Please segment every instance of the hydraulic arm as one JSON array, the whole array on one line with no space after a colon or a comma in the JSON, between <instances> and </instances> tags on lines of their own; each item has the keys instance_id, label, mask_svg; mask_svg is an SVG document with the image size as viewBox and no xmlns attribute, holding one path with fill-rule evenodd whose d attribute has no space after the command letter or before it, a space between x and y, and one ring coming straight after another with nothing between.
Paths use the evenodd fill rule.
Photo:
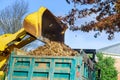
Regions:
<instances>
[{"instance_id":1,"label":"hydraulic arm","mask_svg":"<svg viewBox=\"0 0 120 80\"><path fill-rule=\"evenodd\" d=\"M57 19L49 10L43 7L42 7L36 12L32 13L25 17L23 24L23 28L22 28L17 32L13 34L5 34L1 36L0 37L0 52L1 52L5 51L8 47L9 46L12 44L16 44L16 42L18 42L22 40L22 38L25 38L23 37L27 35L25 34L28 34L36 38L37 39L42 40L40 41L47 42L44 40L51 40L55 41L64 42L64 33L67 28L67 27L62 25L62 22Z\"/></svg>"},{"instance_id":2,"label":"hydraulic arm","mask_svg":"<svg viewBox=\"0 0 120 80\"><path fill-rule=\"evenodd\" d=\"M17 32L13 34L5 34L1 36L0 37L0 49L1 53L3 50L4 52L6 48L11 44L12 44L12 42L18 39L22 39L25 35L26 33L23 27L22 29Z\"/></svg>"},{"instance_id":3,"label":"hydraulic arm","mask_svg":"<svg viewBox=\"0 0 120 80\"><path fill-rule=\"evenodd\" d=\"M23 27L17 32L13 34L4 34L0 36L0 69L1 69L7 60L9 56L9 54L13 49L14 48L20 48L36 39L38 39L44 42L47 42L47 40L57 41L62 42L64 42L64 33L67 28L66 26L63 26L62 22L55 17L49 10L44 7L42 7L37 11L32 13L26 16L23 23ZM29 37L24 39L24 37L27 35L31 36ZM5 56L1 55L5 53L6 54Z\"/></svg>"}]
</instances>

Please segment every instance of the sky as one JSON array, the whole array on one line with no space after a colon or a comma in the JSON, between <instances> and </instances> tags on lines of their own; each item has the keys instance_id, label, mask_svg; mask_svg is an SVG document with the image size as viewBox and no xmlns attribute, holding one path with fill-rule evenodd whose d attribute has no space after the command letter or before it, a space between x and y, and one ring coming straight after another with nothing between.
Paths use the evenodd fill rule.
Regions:
<instances>
[{"instance_id":1,"label":"sky","mask_svg":"<svg viewBox=\"0 0 120 80\"><path fill-rule=\"evenodd\" d=\"M115 34L115 38L113 40L109 40L108 41L107 36L104 32L99 36L97 37L99 38L94 38L94 36L95 32L86 33L81 31L74 31L74 32L69 30L68 28L67 31L65 33L65 44L72 48L85 49L98 49L108 46L115 44L120 43L120 34L118 33ZM32 12L36 11L42 6L46 7L47 8L56 16L64 15L67 14L72 7L73 6L68 4L64 1L66 0L24 0L27 1L29 5L29 9L27 14L31 13ZM8 6L9 5L10 5L16 0L0 0L1 1L0 4L0 10L1 10ZM77 24L81 24L90 19L92 19L92 17L88 17L90 18L82 19L82 20L77 22Z\"/></svg>"}]
</instances>

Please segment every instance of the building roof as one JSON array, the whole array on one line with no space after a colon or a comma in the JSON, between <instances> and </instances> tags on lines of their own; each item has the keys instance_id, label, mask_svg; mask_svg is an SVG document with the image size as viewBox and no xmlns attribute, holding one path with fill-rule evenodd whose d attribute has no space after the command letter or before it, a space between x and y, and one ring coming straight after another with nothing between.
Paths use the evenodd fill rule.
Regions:
<instances>
[{"instance_id":1,"label":"building roof","mask_svg":"<svg viewBox=\"0 0 120 80\"><path fill-rule=\"evenodd\" d=\"M105 54L118 55L120 55L120 43L118 43L116 44L102 48L97 50L97 52L101 52Z\"/></svg>"}]
</instances>

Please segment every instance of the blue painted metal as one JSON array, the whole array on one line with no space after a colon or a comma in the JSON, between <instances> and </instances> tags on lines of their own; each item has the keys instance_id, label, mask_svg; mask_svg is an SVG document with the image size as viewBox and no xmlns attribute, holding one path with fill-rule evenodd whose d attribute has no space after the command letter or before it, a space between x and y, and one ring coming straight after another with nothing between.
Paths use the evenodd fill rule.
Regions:
<instances>
[{"instance_id":1,"label":"blue painted metal","mask_svg":"<svg viewBox=\"0 0 120 80\"><path fill-rule=\"evenodd\" d=\"M79 76L81 75L85 77L84 79L87 80L96 80L94 79L89 79L88 72L88 66L84 64L82 55L78 56L69 57L63 56L62 57L56 56L35 56L21 55L17 55L13 53L15 52L13 52L10 57L9 68L7 76L8 74L8 80L83 80L83 78ZM84 70L81 70L81 68L83 64L85 65ZM80 72L83 71L85 72ZM94 75L93 72L92 74Z\"/></svg>"}]
</instances>

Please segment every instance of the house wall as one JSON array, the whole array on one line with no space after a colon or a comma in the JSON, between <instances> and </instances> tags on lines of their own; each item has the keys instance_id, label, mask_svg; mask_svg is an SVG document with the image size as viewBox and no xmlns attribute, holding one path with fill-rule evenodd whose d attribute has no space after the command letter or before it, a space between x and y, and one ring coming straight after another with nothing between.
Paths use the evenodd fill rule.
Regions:
<instances>
[{"instance_id":1,"label":"house wall","mask_svg":"<svg viewBox=\"0 0 120 80\"><path fill-rule=\"evenodd\" d=\"M111 57L115 59L115 65L116 69L118 72L118 80L120 80L120 56L116 55L107 55L109 54L105 55L104 53L104 56Z\"/></svg>"}]
</instances>

